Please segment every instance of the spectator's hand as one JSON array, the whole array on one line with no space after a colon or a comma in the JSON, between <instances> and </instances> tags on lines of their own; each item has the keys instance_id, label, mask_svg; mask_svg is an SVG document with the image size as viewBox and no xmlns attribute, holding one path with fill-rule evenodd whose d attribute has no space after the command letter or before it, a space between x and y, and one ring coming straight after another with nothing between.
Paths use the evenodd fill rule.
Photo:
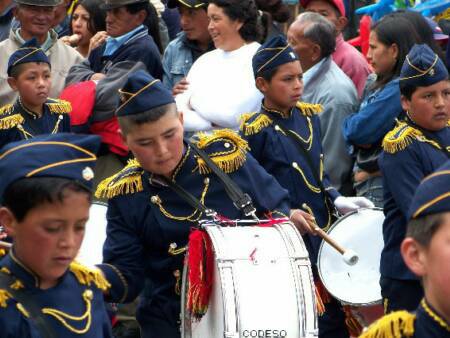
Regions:
<instances>
[{"instance_id":1,"label":"spectator's hand","mask_svg":"<svg viewBox=\"0 0 450 338\"><path fill-rule=\"evenodd\" d=\"M90 40L89 49L89 53L88 53L89 55L91 51L103 44L106 40L108 36L106 32L107 31L98 31Z\"/></svg>"},{"instance_id":2,"label":"spectator's hand","mask_svg":"<svg viewBox=\"0 0 450 338\"><path fill-rule=\"evenodd\" d=\"M98 81L104 78L105 78L106 75L102 73L95 73L91 76L90 80L94 81Z\"/></svg>"},{"instance_id":3,"label":"spectator's hand","mask_svg":"<svg viewBox=\"0 0 450 338\"><path fill-rule=\"evenodd\" d=\"M350 212L354 211L360 208L366 207L370 208L374 207L374 205L371 201L364 197L348 197L340 196L335 199L334 204L340 213L345 215L346 214Z\"/></svg>"},{"instance_id":4,"label":"spectator's hand","mask_svg":"<svg viewBox=\"0 0 450 338\"><path fill-rule=\"evenodd\" d=\"M302 210L298 209L292 209L290 212L290 221L296 226L300 233L300 234L304 235L305 233L316 234L315 230L314 230L316 226L315 218L313 216L306 212Z\"/></svg>"},{"instance_id":5,"label":"spectator's hand","mask_svg":"<svg viewBox=\"0 0 450 338\"><path fill-rule=\"evenodd\" d=\"M82 36L78 34L74 34L70 36L65 36L60 39L63 43L69 46L73 47L77 46L79 41L80 41L81 37Z\"/></svg>"},{"instance_id":6,"label":"spectator's hand","mask_svg":"<svg viewBox=\"0 0 450 338\"><path fill-rule=\"evenodd\" d=\"M173 97L184 92L188 89L189 83L186 79L187 78L183 78L176 84L174 86L172 90Z\"/></svg>"}]
</instances>

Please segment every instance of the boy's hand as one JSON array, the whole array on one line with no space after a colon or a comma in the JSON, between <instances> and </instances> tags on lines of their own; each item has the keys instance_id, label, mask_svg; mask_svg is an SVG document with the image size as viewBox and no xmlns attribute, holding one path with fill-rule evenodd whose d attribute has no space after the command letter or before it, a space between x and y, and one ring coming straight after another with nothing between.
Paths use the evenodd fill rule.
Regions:
<instances>
[{"instance_id":1,"label":"boy's hand","mask_svg":"<svg viewBox=\"0 0 450 338\"><path fill-rule=\"evenodd\" d=\"M289 217L292 223L296 226L302 236L307 233L314 234L316 234L315 230L314 230L316 226L315 219L313 216L306 212L302 210L298 209L292 209L290 213L290 217Z\"/></svg>"}]
</instances>

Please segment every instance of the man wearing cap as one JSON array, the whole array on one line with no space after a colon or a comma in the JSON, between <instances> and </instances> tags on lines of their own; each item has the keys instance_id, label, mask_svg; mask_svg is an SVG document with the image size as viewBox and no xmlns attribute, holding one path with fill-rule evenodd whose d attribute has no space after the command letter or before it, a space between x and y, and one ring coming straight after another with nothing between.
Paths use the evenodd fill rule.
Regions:
<instances>
[{"instance_id":1,"label":"man wearing cap","mask_svg":"<svg viewBox=\"0 0 450 338\"><path fill-rule=\"evenodd\" d=\"M422 286L416 276L408 269L400 255L400 245L405 236L408 211L410 207L413 194L422 179L434 171L450 158L450 87L447 69L438 56L426 45L414 45L407 56L400 73L399 82L402 107L407 113L407 118L386 135L383 141L383 152L380 158L379 163L383 178L384 198L384 212L386 216L383 226L384 247L381 255L380 268L381 276L380 280L382 296L384 301L386 312L404 309L411 311L415 310L423 296Z\"/></svg>"},{"instance_id":2,"label":"man wearing cap","mask_svg":"<svg viewBox=\"0 0 450 338\"><path fill-rule=\"evenodd\" d=\"M334 24L336 28L336 45L335 50L332 55L334 61L354 83L358 93L358 96L361 97L363 92L367 77L371 72L371 71L367 62L363 55L354 47L344 40L342 32L347 24L348 21L345 15L345 8L343 0L299 0L305 10L318 13Z\"/></svg>"},{"instance_id":3,"label":"man wearing cap","mask_svg":"<svg viewBox=\"0 0 450 338\"><path fill-rule=\"evenodd\" d=\"M300 59L303 71L304 90L301 98L306 102L323 105L324 110L319 114L321 129L321 133L324 155L324 166L330 177L332 185L342 194L348 196L352 194L353 186L351 178L353 162L346 149L346 145L340 127L346 117L357 109L358 97L354 84L342 70L336 65L331 56L334 50L335 42L335 31L333 25L318 13L304 12L290 26L287 34L290 43Z\"/></svg>"},{"instance_id":4,"label":"man wearing cap","mask_svg":"<svg viewBox=\"0 0 450 338\"><path fill-rule=\"evenodd\" d=\"M57 98L64 87L65 78L69 70L72 65L81 61L82 57L76 50L59 41L56 33L51 27L53 22L55 6L59 4L61 0L15 0L16 4L14 11L15 18L20 22L20 28L12 29L8 38L0 43L0 60L6 60L25 42L35 37L43 50L48 55L51 65L52 85L49 96ZM3 61L0 65L0 104L14 103L18 95L11 89L7 83L7 63Z\"/></svg>"},{"instance_id":5,"label":"man wearing cap","mask_svg":"<svg viewBox=\"0 0 450 338\"><path fill-rule=\"evenodd\" d=\"M168 0L168 7L173 8L178 7L180 15L180 23L183 31L179 33L175 39L169 43L164 53L163 60L163 67L164 69L163 82L169 89L173 90L174 96L187 85L185 78L193 63L204 53L214 48L208 29L209 20L206 12L208 3L207 0Z\"/></svg>"}]
</instances>

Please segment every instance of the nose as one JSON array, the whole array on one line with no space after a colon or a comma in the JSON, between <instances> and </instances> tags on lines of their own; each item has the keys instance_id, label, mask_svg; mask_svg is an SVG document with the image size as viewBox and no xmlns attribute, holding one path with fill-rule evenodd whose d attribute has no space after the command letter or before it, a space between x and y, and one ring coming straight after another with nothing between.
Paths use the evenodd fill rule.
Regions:
<instances>
[{"instance_id":1,"label":"nose","mask_svg":"<svg viewBox=\"0 0 450 338\"><path fill-rule=\"evenodd\" d=\"M157 155L159 155L160 156L165 154L168 150L168 148L166 142L159 142L157 145Z\"/></svg>"},{"instance_id":2,"label":"nose","mask_svg":"<svg viewBox=\"0 0 450 338\"><path fill-rule=\"evenodd\" d=\"M76 18L73 22L73 26L78 27L82 26L81 25L81 18Z\"/></svg>"},{"instance_id":3,"label":"nose","mask_svg":"<svg viewBox=\"0 0 450 338\"><path fill-rule=\"evenodd\" d=\"M214 24L211 19L208 24L208 31L210 31L214 29Z\"/></svg>"},{"instance_id":4,"label":"nose","mask_svg":"<svg viewBox=\"0 0 450 338\"><path fill-rule=\"evenodd\" d=\"M437 107L441 107L445 105L447 99L448 102L448 99L441 93L439 94L438 94L435 102L435 106Z\"/></svg>"},{"instance_id":5,"label":"nose","mask_svg":"<svg viewBox=\"0 0 450 338\"><path fill-rule=\"evenodd\" d=\"M112 22L113 18L112 18L113 16L112 11L107 11L105 20L107 24L110 24Z\"/></svg>"},{"instance_id":6,"label":"nose","mask_svg":"<svg viewBox=\"0 0 450 338\"><path fill-rule=\"evenodd\" d=\"M60 242L60 246L64 248L71 248L75 247L77 240L77 235L73 229L67 229L66 231L62 232L62 236Z\"/></svg>"}]
</instances>

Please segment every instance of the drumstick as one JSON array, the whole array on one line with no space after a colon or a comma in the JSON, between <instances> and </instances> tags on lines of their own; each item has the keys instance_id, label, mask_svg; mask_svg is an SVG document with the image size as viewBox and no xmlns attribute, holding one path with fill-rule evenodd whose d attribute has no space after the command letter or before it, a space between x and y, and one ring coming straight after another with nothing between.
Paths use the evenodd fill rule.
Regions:
<instances>
[{"instance_id":1,"label":"drumstick","mask_svg":"<svg viewBox=\"0 0 450 338\"><path fill-rule=\"evenodd\" d=\"M1 241L0 242L0 247L7 248L5 249L10 249L12 246L12 244L7 242Z\"/></svg>"}]
</instances>

